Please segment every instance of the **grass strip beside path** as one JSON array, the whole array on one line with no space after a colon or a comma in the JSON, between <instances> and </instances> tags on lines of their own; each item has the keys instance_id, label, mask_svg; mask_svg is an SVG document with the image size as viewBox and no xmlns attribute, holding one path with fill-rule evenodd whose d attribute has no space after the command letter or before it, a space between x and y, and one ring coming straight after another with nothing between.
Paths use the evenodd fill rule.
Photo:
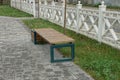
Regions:
<instances>
[{"instance_id":1,"label":"grass strip beside path","mask_svg":"<svg viewBox=\"0 0 120 80\"><path fill-rule=\"evenodd\" d=\"M16 9L11 7L8 5L0 5L0 16L4 16L17 17L31 17L33 16L29 14Z\"/></svg>"},{"instance_id":2,"label":"grass strip beside path","mask_svg":"<svg viewBox=\"0 0 120 80\"><path fill-rule=\"evenodd\" d=\"M75 32L68 30L66 30L66 35L71 37L75 39L75 59L74 63L78 65L87 72L96 80L120 80L120 50L118 50L109 46L104 44L100 44L96 41L88 38L82 35L78 34L75 33ZM62 27L48 21L40 19L35 19L31 20L26 20L22 21L31 29L38 28L43 28L50 27L56 29L58 31L63 33L63 29ZM61 50L64 56L69 56L69 54L64 54L66 53L70 53L70 50L69 49L65 50L67 49L63 49Z\"/></svg>"}]
</instances>

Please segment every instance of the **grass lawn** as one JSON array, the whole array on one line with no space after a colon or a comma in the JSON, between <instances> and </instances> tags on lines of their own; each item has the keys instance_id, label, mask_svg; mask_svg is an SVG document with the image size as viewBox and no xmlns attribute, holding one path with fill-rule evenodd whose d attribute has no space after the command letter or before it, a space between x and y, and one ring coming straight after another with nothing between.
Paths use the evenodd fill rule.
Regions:
<instances>
[{"instance_id":1,"label":"grass lawn","mask_svg":"<svg viewBox=\"0 0 120 80\"><path fill-rule=\"evenodd\" d=\"M33 16L29 14L16 9L11 7L8 5L0 5L0 16L4 16L17 17L31 17Z\"/></svg>"},{"instance_id":2,"label":"grass lawn","mask_svg":"<svg viewBox=\"0 0 120 80\"><path fill-rule=\"evenodd\" d=\"M88 73L96 80L120 80L120 50L118 50L104 44L101 44L101 45L96 41L88 38L82 35L78 34L75 33L75 32L68 30L66 30L66 35L70 36L75 39L75 58L74 63L81 67L83 69ZM41 28L50 27L55 29L63 33L63 28L57 25L45 20L39 19L34 19L32 20L24 20L23 22L31 29L37 28ZM65 52L69 53L70 51L69 49L65 50L65 49L60 50L62 51L63 55L68 56L70 55L68 54L64 54Z\"/></svg>"}]
</instances>

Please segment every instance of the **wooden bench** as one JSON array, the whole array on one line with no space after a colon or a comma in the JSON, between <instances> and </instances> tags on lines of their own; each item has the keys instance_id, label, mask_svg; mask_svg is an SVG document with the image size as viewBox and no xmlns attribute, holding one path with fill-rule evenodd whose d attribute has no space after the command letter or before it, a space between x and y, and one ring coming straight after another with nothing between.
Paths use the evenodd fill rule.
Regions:
<instances>
[{"instance_id":1,"label":"wooden bench","mask_svg":"<svg viewBox=\"0 0 120 80\"><path fill-rule=\"evenodd\" d=\"M38 44L37 43L44 40L50 44L50 50L51 62L59 62L66 61L70 61L74 59L74 39L71 38L55 30L51 28L43 28L41 29L35 29L31 31L32 38L32 42L33 40L34 44ZM54 49L57 48L62 48L63 47L70 47L71 49L71 57L70 58L56 59L55 61L54 56Z\"/></svg>"}]
</instances>

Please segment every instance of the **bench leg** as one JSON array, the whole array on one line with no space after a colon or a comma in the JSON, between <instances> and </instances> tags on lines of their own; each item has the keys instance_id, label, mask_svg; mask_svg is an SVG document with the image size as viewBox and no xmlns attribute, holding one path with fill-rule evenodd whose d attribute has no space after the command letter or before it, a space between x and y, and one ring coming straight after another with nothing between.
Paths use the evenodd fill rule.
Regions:
<instances>
[{"instance_id":1,"label":"bench leg","mask_svg":"<svg viewBox=\"0 0 120 80\"><path fill-rule=\"evenodd\" d=\"M31 37L34 44L37 44L37 35L36 37L37 33L33 30L31 30Z\"/></svg>"},{"instance_id":2,"label":"bench leg","mask_svg":"<svg viewBox=\"0 0 120 80\"><path fill-rule=\"evenodd\" d=\"M51 63L55 62L59 62L70 61L74 60L75 55L74 52L74 44L72 43L70 44L65 44L53 45L50 46L50 51ZM62 48L63 47L70 47L71 49L71 57L69 58L57 59L55 61L54 56L54 48Z\"/></svg>"},{"instance_id":3,"label":"bench leg","mask_svg":"<svg viewBox=\"0 0 120 80\"><path fill-rule=\"evenodd\" d=\"M37 31L32 30L31 29L31 34L32 40L34 44L43 44L47 42L36 32Z\"/></svg>"}]
</instances>

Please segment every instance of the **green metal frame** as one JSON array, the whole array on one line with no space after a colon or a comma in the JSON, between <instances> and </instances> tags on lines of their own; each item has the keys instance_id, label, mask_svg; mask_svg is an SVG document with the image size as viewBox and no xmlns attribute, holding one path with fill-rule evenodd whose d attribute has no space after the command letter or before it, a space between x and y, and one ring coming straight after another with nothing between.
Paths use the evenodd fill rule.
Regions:
<instances>
[{"instance_id":1,"label":"green metal frame","mask_svg":"<svg viewBox=\"0 0 120 80\"><path fill-rule=\"evenodd\" d=\"M33 30L31 30L31 36L33 31L34 35L34 41L33 39L34 44L37 44L36 36L36 32Z\"/></svg>"},{"instance_id":2,"label":"green metal frame","mask_svg":"<svg viewBox=\"0 0 120 80\"><path fill-rule=\"evenodd\" d=\"M61 62L70 61L74 60L75 55L74 52L74 44L73 43L69 43L67 44L63 44L51 45L50 48L50 53L51 59L51 63L56 62ZM56 59L55 61L54 56L54 49L57 48L62 48L63 47L70 47L71 49L71 57L69 58Z\"/></svg>"}]
</instances>

